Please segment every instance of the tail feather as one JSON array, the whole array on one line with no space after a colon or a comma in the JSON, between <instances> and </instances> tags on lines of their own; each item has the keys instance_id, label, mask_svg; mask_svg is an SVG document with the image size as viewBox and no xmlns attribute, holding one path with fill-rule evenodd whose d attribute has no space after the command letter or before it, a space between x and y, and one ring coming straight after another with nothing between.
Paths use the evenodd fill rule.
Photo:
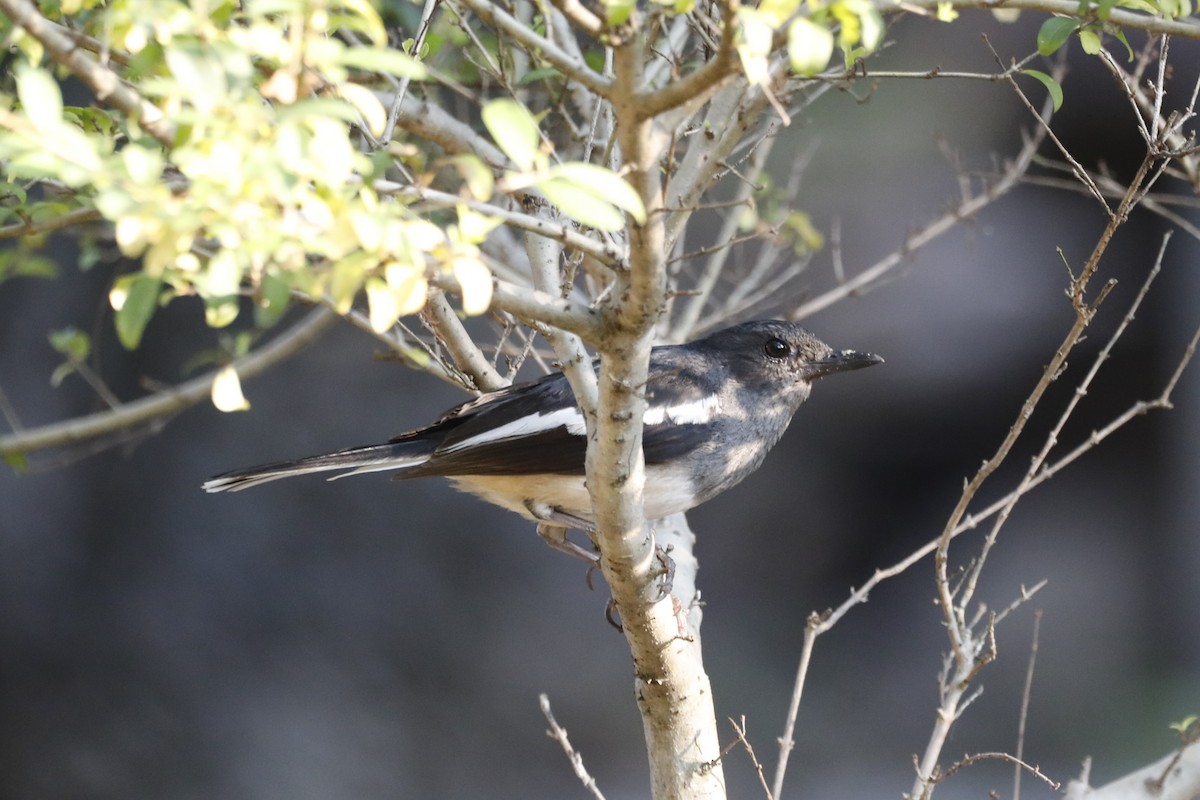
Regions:
<instances>
[{"instance_id":1,"label":"tail feather","mask_svg":"<svg viewBox=\"0 0 1200 800\"><path fill-rule=\"evenodd\" d=\"M429 459L429 450L410 441L352 448L335 453L267 464L216 475L201 485L206 492L238 491L272 481L300 475L330 471L345 471L340 474L331 476L330 480L362 473L403 469L418 466Z\"/></svg>"}]
</instances>

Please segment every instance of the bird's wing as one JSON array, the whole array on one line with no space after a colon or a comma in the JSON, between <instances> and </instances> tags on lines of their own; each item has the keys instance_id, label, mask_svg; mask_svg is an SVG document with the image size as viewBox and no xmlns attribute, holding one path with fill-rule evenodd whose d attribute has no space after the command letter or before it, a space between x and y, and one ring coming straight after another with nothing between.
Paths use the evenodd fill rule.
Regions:
<instances>
[{"instance_id":1,"label":"bird's wing","mask_svg":"<svg viewBox=\"0 0 1200 800\"><path fill-rule=\"evenodd\" d=\"M414 438L438 442L428 461L397 476L404 478L431 475L482 475L583 474L586 454L586 426L566 377L556 372L536 381L481 396L448 412L435 425L396 438L395 442ZM651 405L644 417L643 451L649 465L682 458L711 439L720 407L716 391L720 377L681 365L674 357L674 348L656 348L653 353L647 395Z\"/></svg>"},{"instance_id":2,"label":"bird's wing","mask_svg":"<svg viewBox=\"0 0 1200 800\"><path fill-rule=\"evenodd\" d=\"M583 474L586 446L586 427L566 378L556 372L534 382L511 387L482 396L454 409L433 426L400 437L438 438L437 446L429 461L415 470L407 472L401 477L416 477L422 475L517 475L547 473Z\"/></svg>"}]
</instances>

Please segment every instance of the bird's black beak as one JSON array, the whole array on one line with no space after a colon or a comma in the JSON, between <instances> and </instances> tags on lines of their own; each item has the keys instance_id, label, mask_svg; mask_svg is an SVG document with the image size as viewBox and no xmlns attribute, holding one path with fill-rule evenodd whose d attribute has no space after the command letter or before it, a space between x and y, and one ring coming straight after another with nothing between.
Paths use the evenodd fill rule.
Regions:
<instances>
[{"instance_id":1,"label":"bird's black beak","mask_svg":"<svg viewBox=\"0 0 1200 800\"><path fill-rule=\"evenodd\" d=\"M832 353L824 358L810 362L803 369L804 379L811 381L835 373L855 370L881 363L885 360L876 354L859 352L846 350Z\"/></svg>"}]
</instances>

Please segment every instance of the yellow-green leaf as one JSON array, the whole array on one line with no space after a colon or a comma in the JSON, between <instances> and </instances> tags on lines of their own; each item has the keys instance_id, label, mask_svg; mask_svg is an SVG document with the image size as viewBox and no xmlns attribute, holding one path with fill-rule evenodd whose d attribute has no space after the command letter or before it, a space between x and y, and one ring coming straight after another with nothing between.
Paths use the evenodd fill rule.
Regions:
<instances>
[{"instance_id":1,"label":"yellow-green leaf","mask_svg":"<svg viewBox=\"0 0 1200 800\"><path fill-rule=\"evenodd\" d=\"M367 297L370 323L373 330L377 333L386 333L394 324L400 315L396 294L385 281L378 278L369 278L366 283L366 293Z\"/></svg>"},{"instance_id":2,"label":"yellow-green leaf","mask_svg":"<svg viewBox=\"0 0 1200 800\"><path fill-rule=\"evenodd\" d=\"M488 102L482 109L481 118L493 139L504 153L522 170L529 170L533 168L538 152L540 137L537 123L531 114L521 103L509 98L501 98Z\"/></svg>"},{"instance_id":3,"label":"yellow-green leaf","mask_svg":"<svg viewBox=\"0 0 1200 800\"><path fill-rule=\"evenodd\" d=\"M365 87L355 83L345 82L337 86L337 93L357 110L362 117L368 131L376 138L382 136L386 127L388 115L379 99L372 91Z\"/></svg>"},{"instance_id":4,"label":"yellow-green leaf","mask_svg":"<svg viewBox=\"0 0 1200 800\"><path fill-rule=\"evenodd\" d=\"M410 55L397 50L375 47L347 47L337 59L341 64L366 71L386 73L397 77L423 81L428 75L425 66Z\"/></svg>"},{"instance_id":5,"label":"yellow-green leaf","mask_svg":"<svg viewBox=\"0 0 1200 800\"><path fill-rule=\"evenodd\" d=\"M493 173L477 155L471 154L462 154L448 157L447 161L456 169L463 179L468 190L474 199L486 202L491 198L495 182Z\"/></svg>"},{"instance_id":6,"label":"yellow-green leaf","mask_svg":"<svg viewBox=\"0 0 1200 800\"><path fill-rule=\"evenodd\" d=\"M493 289L492 275L488 269L478 258L468 257L460 257L453 261L452 268L461 290L463 311L468 315L477 315L486 312L490 306Z\"/></svg>"},{"instance_id":7,"label":"yellow-green leaf","mask_svg":"<svg viewBox=\"0 0 1200 800\"><path fill-rule=\"evenodd\" d=\"M21 63L18 68L16 78L18 95L25 114L36 129L42 134L63 127L63 104L60 89L49 73L44 70Z\"/></svg>"},{"instance_id":8,"label":"yellow-green leaf","mask_svg":"<svg viewBox=\"0 0 1200 800\"><path fill-rule=\"evenodd\" d=\"M827 67L833 55L834 37L829 29L807 18L797 18L788 26L788 54L792 70L798 74L807 76L816 75Z\"/></svg>"},{"instance_id":9,"label":"yellow-green leaf","mask_svg":"<svg viewBox=\"0 0 1200 800\"><path fill-rule=\"evenodd\" d=\"M1092 55L1098 54L1101 47L1101 38L1097 31L1090 29L1081 29L1079 32L1079 38L1081 46L1085 53Z\"/></svg>"},{"instance_id":10,"label":"yellow-green leaf","mask_svg":"<svg viewBox=\"0 0 1200 800\"><path fill-rule=\"evenodd\" d=\"M636 4L636 0L604 0L604 6L606 14L606 21L609 26L618 26L624 24L629 18Z\"/></svg>"},{"instance_id":11,"label":"yellow-green leaf","mask_svg":"<svg viewBox=\"0 0 1200 800\"><path fill-rule=\"evenodd\" d=\"M232 365L228 365L217 372L212 384L211 393L212 404L219 410L226 413L230 412L248 410L250 406L242 391L239 378L236 371Z\"/></svg>"},{"instance_id":12,"label":"yellow-green leaf","mask_svg":"<svg viewBox=\"0 0 1200 800\"><path fill-rule=\"evenodd\" d=\"M747 80L752 84L759 84L765 81L769 74L769 63L768 58L772 48L773 30L767 16L754 9L742 7L738 9L737 50Z\"/></svg>"},{"instance_id":13,"label":"yellow-green leaf","mask_svg":"<svg viewBox=\"0 0 1200 800\"><path fill-rule=\"evenodd\" d=\"M569 162L556 167L551 174L557 177L565 178L593 194L599 199L628 213L640 224L646 223L646 213L644 204L634 188L623 178L609 169L593 164L581 162Z\"/></svg>"},{"instance_id":14,"label":"yellow-green leaf","mask_svg":"<svg viewBox=\"0 0 1200 800\"><path fill-rule=\"evenodd\" d=\"M420 311L424 307L427 298L428 284L423 271L419 268L398 262L391 262L385 268L385 275L387 283L395 295L396 299L398 314L402 316Z\"/></svg>"},{"instance_id":15,"label":"yellow-green leaf","mask_svg":"<svg viewBox=\"0 0 1200 800\"><path fill-rule=\"evenodd\" d=\"M584 224L603 231L618 231L624 227L625 222L623 213L615 207L573 181L557 178L550 178L537 184L539 190L566 215Z\"/></svg>"}]
</instances>

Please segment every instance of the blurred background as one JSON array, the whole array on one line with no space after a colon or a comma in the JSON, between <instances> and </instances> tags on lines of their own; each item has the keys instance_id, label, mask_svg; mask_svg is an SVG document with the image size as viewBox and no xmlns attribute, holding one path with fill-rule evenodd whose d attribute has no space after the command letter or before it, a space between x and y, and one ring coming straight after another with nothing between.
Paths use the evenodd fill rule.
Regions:
<instances>
[{"instance_id":1,"label":"blurred background","mask_svg":"<svg viewBox=\"0 0 1200 800\"><path fill-rule=\"evenodd\" d=\"M376 357L377 342L342 324L313 347L245 387L253 410L225 416L204 403L127 446L35 455L30 474L0 473L0 796L18 798L585 797L537 708L543 691L608 798L646 797L647 771L626 643L604 620L606 589L587 590L582 566L542 545L529 523L432 480L396 483L379 474L334 483L298 478L235 495L204 495L200 482L226 469L372 442L424 424L465 398L443 383ZM740 486L689 514L701 563L706 658L721 719L745 717L758 757L773 769L807 614L842 603L852 588L938 534L966 479L994 451L1073 319L1063 258L1077 269L1106 222L1094 199L1025 185L911 258L883 285L805 321L832 346L880 352L887 365L820 383L763 469ZM981 599L998 609L1044 578L1049 584L998 629L999 660L981 673L982 694L955 728L942 765L974 751L1013 751L1035 608L1044 610L1025 741L1025 759L1065 782L1090 755L1097 785L1169 753L1176 741L1167 726L1200 707L1200 366L1194 364L1175 391L1175 410L1141 417L1018 506L985 568ZM853 275L955 202L957 176L938 141L981 171L1017 151L1028 113L1005 85L977 81L885 81L859 97L833 90L790 128L772 154L782 175L802 148L817 148L797 203L825 232L840 224L843 263ZM790 765L788 797L894 798L908 789L936 713L936 677L946 648L928 559L882 587L817 644ZM46 379L60 360L45 335L70 324L95 333L105 375L120 398L139 397L143 380L175 383L207 332L199 307L179 300L154 318L139 352L124 353L112 334L105 298L111 267L77 275L70 243L59 243L65 281L12 280L0 287L0 385L27 428L98 410L99 400L77 377L52 390ZM1200 320L1197 241L1176 233L1156 285L1062 438L1066 450L1138 400L1158 396ZM1142 212L1118 233L1100 269L1119 281L1078 354L1030 425L1030 435L982 495L986 503L1008 491L1143 282L1168 224ZM1099 63L1076 57L1054 128L1079 162L1129 178L1144 152L1127 104ZM876 68L994 70L993 56L966 31L981 23L1002 55L1028 52L1040 19L1004 27L975 12L962 29L905 19ZM988 762L948 778L938 797L1009 796L1012 767ZM724 769L733 797L761 797L748 757L735 748ZM1174 43L1175 89L1189 92L1200 57L1195 43ZM810 297L836 284L828 249L799 280ZM979 532L959 538L951 552L961 565L979 550ZM1023 797L1054 796L1027 775ZM1045 90L1024 79L1036 103Z\"/></svg>"}]
</instances>

